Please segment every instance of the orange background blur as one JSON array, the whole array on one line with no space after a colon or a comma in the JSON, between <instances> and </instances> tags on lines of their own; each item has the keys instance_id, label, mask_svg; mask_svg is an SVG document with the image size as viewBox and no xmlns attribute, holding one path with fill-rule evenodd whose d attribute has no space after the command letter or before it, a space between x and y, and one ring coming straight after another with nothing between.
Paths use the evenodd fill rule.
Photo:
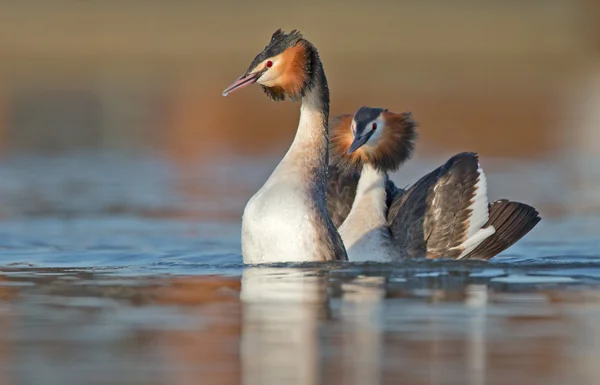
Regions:
<instances>
[{"instance_id":1,"label":"orange background blur","mask_svg":"<svg viewBox=\"0 0 600 385\"><path fill-rule=\"evenodd\" d=\"M600 86L586 89L600 73L600 6L595 1L491 1L452 1L288 2L260 1L248 2L134 1L24 1L0 4L0 141L3 150L28 150L54 153L76 148L133 148L149 146L179 158L199 157L219 151L255 154L287 146L295 131L299 106L291 103L272 104L256 86L223 98L220 92L241 74L277 28L298 29L319 48L331 88L332 114L352 112L362 105L386 107L394 111L412 111L420 126L419 152L472 150L489 156L538 157L563 149L567 140L575 146L588 147L590 133L585 121L572 120L588 113L574 110L572 101L600 94Z\"/></svg>"}]
</instances>

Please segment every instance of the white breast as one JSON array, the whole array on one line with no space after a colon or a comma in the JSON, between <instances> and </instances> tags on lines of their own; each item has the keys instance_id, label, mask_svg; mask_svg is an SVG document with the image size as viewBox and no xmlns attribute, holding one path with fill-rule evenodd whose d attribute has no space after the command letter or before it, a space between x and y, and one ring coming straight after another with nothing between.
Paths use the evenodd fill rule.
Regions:
<instances>
[{"instance_id":1,"label":"white breast","mask_svg":"<svg viewBox=\"0 0 600 385\"><path fill-rule=\"evenodd\" d=\"M349 261L354 262L363 262L367 261L388 262L394 258L389 254L393 251L389 249L389 243L384 234L385 229L379 228L370 228L366 227L349 225L345 226L346 222L339 227L339 232L346 248Z\"/></svg>"},{"instance_id":2,"label":"white breast","mask_svg":"<svg viewBox=\"0 0 600 385\"><path fill-rule=\"evenodd\" d=\"M266 183L250 200L246 206L242 221L242 251L244 262L249 264L283 262L303 262L320 260L322 258L318 254L318 240L316 227L312 221L314 217L312 210L310 198L303 188L292 183L280 183L272 184Z\"/></svg>"}]
</instances>

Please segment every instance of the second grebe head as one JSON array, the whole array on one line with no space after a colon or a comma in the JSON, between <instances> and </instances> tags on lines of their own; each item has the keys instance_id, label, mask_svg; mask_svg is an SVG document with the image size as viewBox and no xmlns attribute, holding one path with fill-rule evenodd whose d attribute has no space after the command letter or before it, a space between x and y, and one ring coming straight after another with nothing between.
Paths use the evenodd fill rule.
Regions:
<instances>
[{"instance_id":1,"label":"second grebe head","mask_svg":"<svg viewBox=\"0 0 600 385\"><path fill-rule=\"evenodd\" d=\"M223 96L254 83L260 84L264 92L275 101L283 100L287 97L293 100L299 100L310 83L311 57L311 51L315 49L309 42L304 39L299 31L293 29L288 35L279 28L273 35L268 45L254 59L244 74L223 91Z\"/></svg>"},{"instance_id":2,"label":"second grebe head","mask_svg":"<svg viewBox=\"0 0 600 385\"><path fill-rule=\"evenodd\" d=\"M386 171L394 171L403 163L412 156L415 140L417 135L416 130L417 126L410 113L394 113L382 108L361 107L354 115L343 115L332 120L330 127L330 154L332 161L340 170L349 172L362 169L362 164L369 163L379 170Z\"/></svg>"}]
</instances>

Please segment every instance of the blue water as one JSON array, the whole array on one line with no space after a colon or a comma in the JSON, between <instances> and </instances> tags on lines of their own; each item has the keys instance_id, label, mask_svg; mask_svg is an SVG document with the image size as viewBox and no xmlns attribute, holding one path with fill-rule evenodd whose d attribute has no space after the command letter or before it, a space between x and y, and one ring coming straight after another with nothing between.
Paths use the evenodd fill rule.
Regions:
<instances>
[{"instance_id":1,"label":"blue water","mask_svg":"<svg viewBox=\"0 0 600 385\"><path fill-rule=\"evenodd\" d=\"M246 201L270 173L278 157L202 161L181 165L155 155L73 155L53 158L26 156L2 158L0 165L0 376L12 384L189 384L193 383L244 384L396 383L425 384L518 384L596 384L600 375L594 361L600 352L600 235L600 219L563 210L561 215L544 215L548 195L509 183L529 171L525 166L516 175L500 168L487 174L497 195L523 200L539 207L544 219L525 239L491 261L410 261L387 264L364 263L286 264L249 268L243 266L240 251L240 217ZM407 184L431 165L427 164L410 170Z\"/></svg>"}]
</instances>

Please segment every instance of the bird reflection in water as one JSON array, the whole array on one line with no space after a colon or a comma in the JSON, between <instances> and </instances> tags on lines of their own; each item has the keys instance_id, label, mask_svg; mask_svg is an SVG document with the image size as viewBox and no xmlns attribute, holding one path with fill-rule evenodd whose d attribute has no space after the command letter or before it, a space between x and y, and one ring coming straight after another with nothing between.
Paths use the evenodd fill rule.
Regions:
<instances>
[{"instance_id":1,"label":"bird reflection in water","mask_svg":"<svg viewBox=\"0 0 600 385\"><path fill-rule=\"evenodd\" d=\"M241 299L243 306L242 332L240 351L244 385L275 384L298 384L307 385L319 383L321 354L318 331L321 320L327 318L329 305L326 277L314 270L286 268L263 268L258 267L244 269L242 280Z\"/></svg>"},{"instance_id":2,"label":"bird reflection in water","mask_svg":"<svg viewBox=\"0 0 600 385\"><path fill-rule=\"evenodd\" d=\"M341 284L341 301L331 294L332 286L328 284L329 274L310 269L274 268L247 268L243 274L241 296L243 304L243 323L241 345L243 384L247 385L280 383L310 385L323 383L327 377L349 384L380 384L380 360L382 352L381 313L385 294L383 277L359 277ZM324 329L332 329L335 333L319 333ZM336 355L339 359L332 360L328 357ZM338 337L340 341L326 341Z\"/></svg>"}]
</instances>

